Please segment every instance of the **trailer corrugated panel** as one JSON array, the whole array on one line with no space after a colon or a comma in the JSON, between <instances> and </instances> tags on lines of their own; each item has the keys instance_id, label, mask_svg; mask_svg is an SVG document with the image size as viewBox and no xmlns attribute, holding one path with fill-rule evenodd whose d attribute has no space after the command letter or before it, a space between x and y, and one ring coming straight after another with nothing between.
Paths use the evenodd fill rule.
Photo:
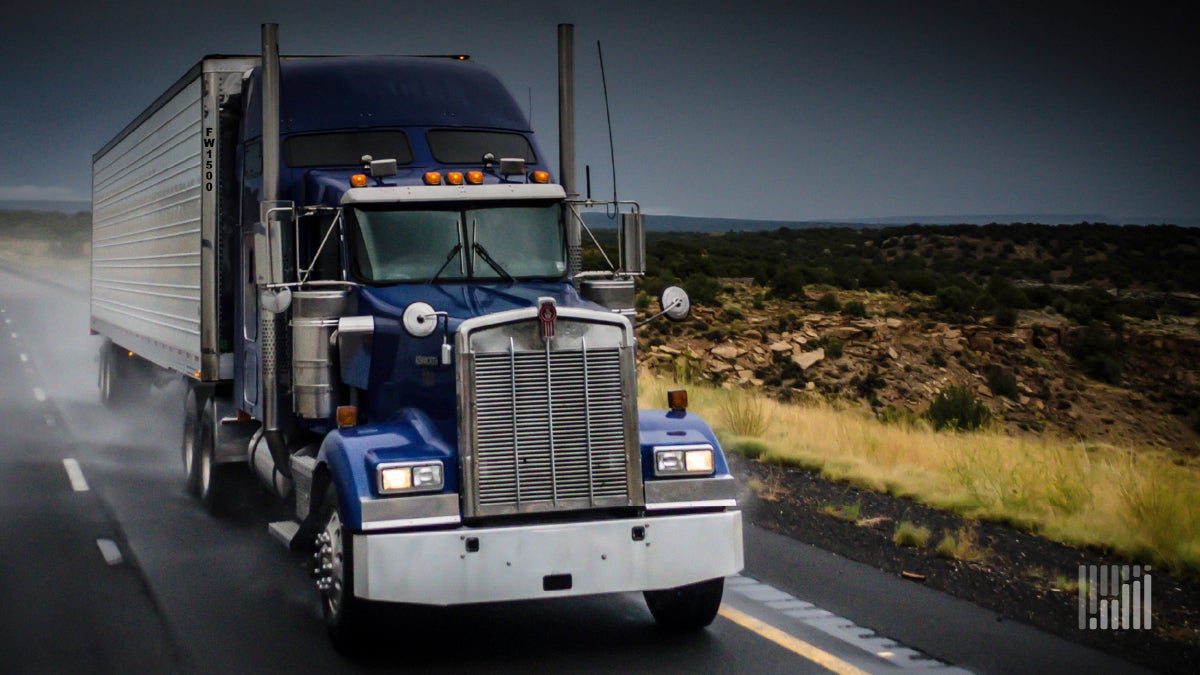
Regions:
<instances>
[{"instance_id":1,"label":"trailer corrugated panel","mask_svg":"<svg viewBox=\"0 0 1200 675\"><path fill-rule=\"evenodd\" d=\"M103 322L128 335L109 335L117 341L160 365L187 373L200 370L200 343L202 179L201 164L201 81L197 77L93 163L93 232L92 323Z\"/></svg>"},{"instance_id":2,"label":"trailer corrugated panel","mask_svg":"<svg viewBox=\"0 0 1200 675\"><path fill-rule=\"evenodd\" d=\"M93 157L93 236L91 328L162 367L207 380L228 379L232 372L231 346L220 343L219 287L234 280L220 278L218 257L236 222L228 217L218 229L219 185L237 177L221 175L219 157L234 150L222 147L218 110L240 90L241 74L256 63L252 57L206 57Z\"/></svg>"}]
</instances>

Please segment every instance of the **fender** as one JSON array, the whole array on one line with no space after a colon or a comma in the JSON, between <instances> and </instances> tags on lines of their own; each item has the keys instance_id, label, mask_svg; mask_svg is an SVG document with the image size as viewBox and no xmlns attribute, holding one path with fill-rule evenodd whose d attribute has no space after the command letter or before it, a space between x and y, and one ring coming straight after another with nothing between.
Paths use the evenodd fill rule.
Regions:
<instances>
[{"instance_id":1,"label":"fender","mask_svg":"<svg viewBox=\"0 0 1200 675\"><path fill-rule=\"evenodd\" d=\"M317 464L328 471L337 491L340 507L347 526L356 532L363 529L362 502L380 499L407 499L403 496L379 496L375 475L377 465L387 462L438 459L443 462L444 487L440 494L458 494L459 471L456 453L438 432L431 419L423 412L414 408L404 408L388 421L330 432L323 441L317 456Z\"/></svg>"},{"instance_id":2,"label":"fender","mask_svg":"<svg viewBox=\"0 0 1200 675\"><path fill-rule=\"evenodd\" d=\"M646 481L654 480L653 449L657 447L676 445L709 444L714 448L714 476L730 475L729 469L721 446L714 432L699 416L682 411L654 410L639 410L639 440L642 458L642 475Z\"/></svg>"}]
</instances>

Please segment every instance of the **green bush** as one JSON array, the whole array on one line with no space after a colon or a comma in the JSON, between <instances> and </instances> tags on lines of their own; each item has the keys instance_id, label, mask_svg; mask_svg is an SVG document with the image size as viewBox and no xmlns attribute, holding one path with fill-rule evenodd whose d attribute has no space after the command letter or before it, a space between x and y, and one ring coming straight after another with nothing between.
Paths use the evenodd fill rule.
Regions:
<instances>
[{"instance_id":1,"label":"green bush","mask_svg":"<svg viewBox=\"0 0 1200 675\"><path fill-rule=\"evenodd\" d=\"M1100 323L1094 321L1074 335L1069 348L1070 353L1078 362L1084 373L1093 378L1111 384L1119 383L1123 374L1123 365L1121 355L1121 338L1107 329Z\"/></svg>"},{"instance_id":2,"label":"green bush","mask_svg":"<svg viewBox=\"0 0 1200 675\"><path fill-rule=\"evenodd\" d=\"M843 314L855 317L865 317L867 312L863 302L856 300L850 300L842 308Z\"/></svg>"},{"instance_id":3,"label":"green bush","mask_svg":"<svg viewBox=\"0 0 1200 675\"><path fill-rule=\"evenodd\" d=\"M1014 400L1018 398L1019 394L1017 382L1015 375L1010 369L993 364L986 367L985 372L987 383L994 394Z\"/></svg>"},{"instance_id":4,"label":"green bush","mask_svg":"<svg viewBox=\"0 0 1200 675\"><path fill-rule=\"evenodd\" d=\"M1011 307L1006 306L1002 306L996 310L994 317L995 325L1002 327L1012 327L1016 325L1018 314L1017 310Z\"/></svg>"},{"instance_id":5,"label":"green bush","mask_svg":"<svg viewBox=\"0 0 1200 675\"><path fill-rule=\"evenodd\" d=\"M937 430L950 429L966 431L979 429L991 421L992 416L986 405L979 401L971 388L964 385L949 385L939 392L927 411L926 416Z\"/></svg>"},{"instance_id":6,"label":"green bush","mask_svg":"<svg viewBox=\"0 0 1200 675\"><path fill-rule=\"evenodd\" d=\"M834 337L829 337L824 342L825 355L831 359L839 359L843 354L843 342L840 338Z\"/></svg>"},{"instance_id":7,"label":"green bush","mask_svg":"<svg viewBox=\"0 0 1200 675\"><path fill-rule=\"evenodd\" d=\"M822 312L831 313L839 311L842 306L833 292L827 292L819 298L816 304L816 309Z\"/></svg>"}]
</instances>

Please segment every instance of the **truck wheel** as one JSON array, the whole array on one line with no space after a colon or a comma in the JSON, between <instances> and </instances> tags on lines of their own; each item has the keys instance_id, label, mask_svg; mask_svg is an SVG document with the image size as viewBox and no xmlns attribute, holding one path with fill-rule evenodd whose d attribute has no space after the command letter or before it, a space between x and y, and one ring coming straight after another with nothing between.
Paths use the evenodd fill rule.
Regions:
<instances>
[{"instance_id":1,"label":"truck wheel","mask_svg":"<svg viewBox=\"0 0 1200 675\"><path fill-rule=\"evenodd\" d=\"M658 624L666 628L681 630L701 629L712 623L719 609L723 593L723 578L716 578L676 588L656 591L645 591L644 595L648 608Z\"/></svg>"},{"instance_id":2,"label":"truck wheel","mask_svg":"<svg viewBox=\"0 0 1200 675\"><path fill-rule=\"evenodd\" d=\"M98 376L98 384L101 403L106 407L112 408L117 406L121 401L121 379L120 368L121 362L116 352L116 346L106 340L100 351L100 360Z\"/></svg>"},{"instance_id":3,"label":"truck wheel","mask_svg":"<svg viewBox=\"0 0 1200 675\"><path fill-rule=\"evenodd\" d=\"M198 497L200 493L201 472L198 449L199 416L201 411L200 398L195 387L189 385L184 405L184 418L181 449L187 492L192 495Z\"/></svg>"},{"instance_id":4,"label":"truck wheel","mask_svg":"<svg viewBox=\"0 0 1200 675\"><path fill-rule=\"evenodd\" d=\"M237 477L234 473L235 466L231 464L219 464L215 462L216 432L215 405L212 398L208 398L203 405L196 436L196 451L198 455L197 480L197 495L204 506L210 513L218 514L227 508L235 491Z\"/></svg>"},{"instance_id":5,"label":"truck wheel","mask_svg":"<svg viewBox=\"0 0 1200 675\"><path fill-rule=\"evenodd\" d=\"M318 524L319 530L315 538L315 575L322 602L324 621L332 643L336 650L344 654L357 652L364 627L362 616L365 610L365 602L353 596L353 549L350 538L350 532L344 527L335 486L331 485L327 489L322 504Z\"/></svg>"}]
</instances>

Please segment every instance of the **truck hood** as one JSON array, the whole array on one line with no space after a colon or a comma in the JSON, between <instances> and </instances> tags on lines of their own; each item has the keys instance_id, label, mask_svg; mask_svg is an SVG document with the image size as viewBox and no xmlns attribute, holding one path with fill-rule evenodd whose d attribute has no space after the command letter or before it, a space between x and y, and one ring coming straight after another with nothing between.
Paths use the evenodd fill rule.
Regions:
<instances>
[{"instance_id":1,"label":"truck hood","mask_svg":"<svg viewBox=\"0 0 1200 675\"><path fill-rule=\"evenodd\" d=\"M570 283L565 281L532 281L528 282L484 284L469 283L405 284L383 287L361 287L359 312L399 320L408 304L420 301L430 304L435 310L449 314L451 332L455 331L462 321L479 316L520 308L535 307L540 297L552 297L559 306L609 311L605 308L582 298Z\"/></svg>"}]
</instances>

